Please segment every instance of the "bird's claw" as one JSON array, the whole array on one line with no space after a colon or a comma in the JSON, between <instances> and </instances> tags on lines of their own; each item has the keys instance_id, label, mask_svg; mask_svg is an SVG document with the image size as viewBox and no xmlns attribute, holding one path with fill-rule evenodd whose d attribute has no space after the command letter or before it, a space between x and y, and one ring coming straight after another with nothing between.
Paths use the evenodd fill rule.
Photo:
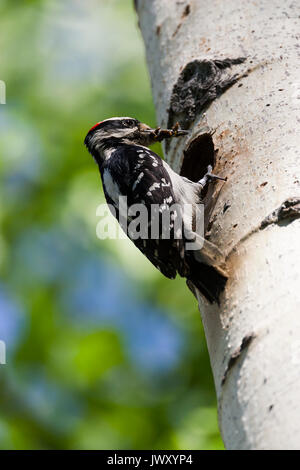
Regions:
<instances>
[{"instance_id":1,"label":"bird's claw","mask_svg":"<svg viewBox=\"0 0 300 470\"><path fill-rule=\"evenodd\" d=\"M218 175L212 174L212 167L210 164L207 168L207 171L203 178L198 181L198 183L202 185L203 187L209 182L216 180L227 181L227 179L226 177L222 177Z\"/></svg>"}]
</instances>

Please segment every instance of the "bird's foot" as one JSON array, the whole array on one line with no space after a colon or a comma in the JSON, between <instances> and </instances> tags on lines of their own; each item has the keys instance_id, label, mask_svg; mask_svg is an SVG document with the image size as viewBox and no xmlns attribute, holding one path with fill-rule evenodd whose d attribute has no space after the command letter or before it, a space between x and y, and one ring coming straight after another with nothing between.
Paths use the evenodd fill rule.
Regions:
<instances>
[{"instance_id":1,"label":"bird's foot","mask_svg":"<svg viewBox=\"0 0 300 470\"><path fill-rule=\"evenodd\" d=\"M202 178L197 182L203 186L201 187L205 187L206 184L214 180L220 180L225 181L228 179L218 175L212 174L212 167L210 164L207 168L207 171L203 178Z\"/></svg>"}]
</instances>

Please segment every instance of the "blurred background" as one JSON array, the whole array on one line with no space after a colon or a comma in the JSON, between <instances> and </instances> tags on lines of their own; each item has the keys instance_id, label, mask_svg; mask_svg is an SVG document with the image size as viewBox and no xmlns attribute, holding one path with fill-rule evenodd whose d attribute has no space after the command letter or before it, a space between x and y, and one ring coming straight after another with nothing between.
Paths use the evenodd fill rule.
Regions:
<instances>
[{"instance_id":1,"label":"blurred background","mask_svg":"<svg viewBox=\"0 0 300 470\"><path fill-rule=\"evenodd\" d=\"M97 165L82 144L87 130L99 120L114 116L133 116L151 125L156 124L142 41L138 28L132 0L13 0L0 0L0 79L5 81L7 89L6 104L0 107L0 339L6 342L7 365L0 365L0 449L223 449L218 430L215 395L203 330L196 302L182 279L171 281L163 277L128 240L99 240L96 236L96 207L104 201Z\"/></svg>"}]
</instances>

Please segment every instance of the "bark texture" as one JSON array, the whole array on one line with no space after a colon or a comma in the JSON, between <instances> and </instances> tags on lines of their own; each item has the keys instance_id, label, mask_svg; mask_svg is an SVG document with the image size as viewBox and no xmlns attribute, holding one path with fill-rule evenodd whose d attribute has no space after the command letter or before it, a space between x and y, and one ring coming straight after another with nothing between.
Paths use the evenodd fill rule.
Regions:
<instances>
[{"instance_id":1,"label":"bark texture","mask_svg":"<svg viewBox=\"0 0 300 470\"><path fill-rule=\"evenodd\" d=\"M183 128L191 128L191 136L184 142L178 139L165 148L167 160L175 170L194 180L202 176L208 163L214 163L214 172L228 178L227 183L217 183L206 197L215 204L206 217L207 236L226 256L230 276L219 305L210 305L198 295L199 304L205 329L218 400L219 423L225 446L230 449L300 449L300 208L299 67L300 3L295 1L270 0L212 1L136 0L136 7L144 40L159 125L169 126L179 121Z\"/></svg>"}]
</instances>

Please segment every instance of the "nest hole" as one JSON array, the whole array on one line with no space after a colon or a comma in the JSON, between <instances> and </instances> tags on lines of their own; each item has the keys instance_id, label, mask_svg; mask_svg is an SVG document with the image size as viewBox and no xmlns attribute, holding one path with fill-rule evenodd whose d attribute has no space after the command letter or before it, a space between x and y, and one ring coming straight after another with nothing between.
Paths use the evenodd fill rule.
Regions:
<instances>
[{"instance_id":1,"label":"nest hole","mask_svg":"<svg viewBox=\"0 0 300 470\"><path fill-rule=\"evenodd\" d=\"M194 182L198 181L206 174L208 165L210 165L214 168L216 161L217 149L215 149L211 133L205 133L193 140L185 152L180 174ZM205 211L204 215L205 219L204 224L205 233L209 232L210 226L209 228L210 218L214 204L213 199L214 189L214 185L207 184L201 193L202 200L205 206Z\"/></svg>"},{"instance_id":2,"label":"nest hole","mask_svg":"<svg viewBox=\"0 0 300 470\"><path fill-rule=\"evenodd\" d=\"M207 171L207 168L210 164L213 168L215 166L216 158L216 153L213 142L212 135L207 133L208 134L203 134L192 141L187 149L184 153L184 157L182 165L180 174L194 182L198 181L204 176Z\"/></svg>"}]
</instances>

